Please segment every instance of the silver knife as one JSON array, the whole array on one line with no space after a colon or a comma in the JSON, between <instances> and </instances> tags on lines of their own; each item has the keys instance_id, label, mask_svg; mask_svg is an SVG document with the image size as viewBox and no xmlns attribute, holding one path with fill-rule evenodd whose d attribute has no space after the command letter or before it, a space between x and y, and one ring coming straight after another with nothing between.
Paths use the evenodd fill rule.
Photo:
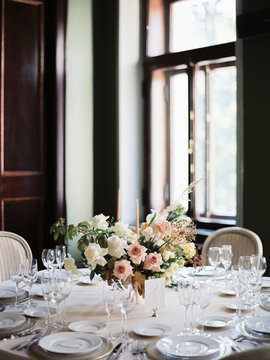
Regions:
<instances>
[{"instance_id":1,"label":"silver knife","mask_svg":"<svg viewBox=\"0 0 270 360\"><path fill-rule=\"evenodd\" d=\"M124 344L120 343L119 344L115 346L108 360L115 360L119 355L122 349L122 345Z\"/></svg>"}]
</instances>

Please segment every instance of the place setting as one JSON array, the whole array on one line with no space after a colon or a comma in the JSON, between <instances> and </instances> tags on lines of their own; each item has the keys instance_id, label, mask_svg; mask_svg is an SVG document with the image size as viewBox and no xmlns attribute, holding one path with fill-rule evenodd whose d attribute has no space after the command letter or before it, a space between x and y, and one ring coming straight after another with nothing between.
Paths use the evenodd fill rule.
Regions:
<instances>
[{"instance_id":1,"label":"place setting","mask_svg":"<svg viewBox=\"0 0 270 360\"><path fill-rule=\"evenodd\" d=\"M36 324L36 320L29 318L28 318L21 314L7 311L7 312L0 313L0 337L1 339L10 337L12 335L16 336L26 331L33 329Z\"/></svg>"},{"instance_id":2,"label":"place setting","mask_svg":"<svg viewBox=\"0 0 270 360\"><path fill-rule=\"evenodd\" d=\"M244 320L240 322L236 325L236 330L239 334L252 339L259 340L263 342L270 342L270 317L268 316L254 316L256 317L251 317Z\"/></svg>"},{"instance_id":3,"label":"place setting","mask_svg":"<svg viewBox=\"0 0 270 360\"><path fill-rule=\"evenodd\" d=\"M32 344L29 348L29 352L40 359L59 359L64 358L82 360L90 358L94 360L100 359L108 355L112 352L113 348L112 342L103 337L98 336L94 334L83 332L71 331L73 332L57 332L44 336L38 341Z\"/></svg>"}]
</instances>

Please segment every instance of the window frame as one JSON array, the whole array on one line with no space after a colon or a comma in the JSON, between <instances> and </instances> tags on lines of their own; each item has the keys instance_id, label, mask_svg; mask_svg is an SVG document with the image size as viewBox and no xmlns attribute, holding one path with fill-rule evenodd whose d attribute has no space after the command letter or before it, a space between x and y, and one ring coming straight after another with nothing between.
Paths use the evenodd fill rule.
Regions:
<instances>
[{"instance_id":1,"label":"window frame","mask_svg":"<svg viewBox=\"0 0 270 360\"><path fill-rule=\"evenodd\" d=\"M144 193L143 200L146 214L151 207L151 149L151 73L156 70L176 67L182 65L186 65L187 69L189 85L188 103L189 125L189 141L194 139L194 126L193 121L195 108L194 99L194 90L193 85L195 73L195 69L194 64L226 58L235 58L235 42L232 42L179 52L169 53L168 28L169 30L169 4L177 0L163 0L165 7L165 12L164 27L166 43L165 46L166 51L164 54L152 57L147 55L147 44L148 38L147 34L148 12L148 5L149 1L141 0L142 12L142 29L144 29L142 36L142 42L143 46L142 53L143 81L143 98L144 108L143 112L144 122L144 150L145 154L144 161ZM190 205L187 215L194 219L197 227L208 229L217 229L221 227L234 225L236 220L222 217L210 218L195 218L195 197L193 192L190 196ZM193 153L189 153L189 183L195 180L193 175L190 170L190 166L194 161ZM168 145L166 151L170 151Z\"/></svg>"}]
</instances>

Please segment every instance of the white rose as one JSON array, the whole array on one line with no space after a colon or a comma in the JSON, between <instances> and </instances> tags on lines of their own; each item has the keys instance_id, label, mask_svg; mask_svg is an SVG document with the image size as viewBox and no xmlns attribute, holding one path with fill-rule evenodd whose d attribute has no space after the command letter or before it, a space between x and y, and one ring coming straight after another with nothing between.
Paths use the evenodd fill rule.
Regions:
<instances>
[{"instance_id":1,"label":"white rose","mask_svg":"<svg viewBox=\"0 0 270 360\"><path fill-rule=\"evenodd\" d=\"M146 240L148 240L153 237L153 231L152 227L148 227L150 226L147 227L143 230L141 232L144 237L145 235Z\"/></svg>"},{"instance_id":2,"label":"white rose","mask_svg":"<svg viewBox=\"0 0 270 360\"><path fill-rule=\"evenodd\" d=\"M87 260L88 266L89 264L92 270L94 270L95 269L97 264L102 266L106 265L107 262L104 257L108 252L108 250L104 248L101 248L99 244L91 243L90 243L86 249L85 248L84 254Z\"/></svg>"},{"instance_id":3,"label":"white rose","mask_svg":"<svg viewBox=\"0 0 270 360\"><path fill-rule=\"evenodd\" d=\"M147 215L146 220L148 223L149 225L150 223L154 216L155 218L154 222L157 218L159 213L159 212L155 210L151 209L151 213Z\"/></svg>"},{"instance_id":4,"label":"white rose","mask_svg":"<svg viewBox=\"0 0 270 360\"><path fill-rule=\"evenodd\" d=\"M136 233L132 233L132 235L128 237L128 238L127 240L129 244L133 244L138 242L138 235Z\"/></svg>"},{"instance_id":5,"label":"white rose","mask_svg":"<svg viewBox=\"0 0 270 360\"><path fill-rule=\"evenodd\" d=\"M165 285L170 285L172 281L172 274L170 270L170 268L166 270L162 276L162 278L165 278Z\"/></svg>"},{"instance_id":6,"label":"white rose","mask_svg":"<svg viewBox=\"0 0 270 360\"><path fill-rule=\"evenodd\" d=\"M184 245L183 248L184 253L188 255L189 258L191 258L196 254L196 250L195 245L194 243L188 243Z\"/></svg>"},{"instance_id":7,"label":"white rose","mask_svg":"<svg viewBox=\"0 0 270 360\"><path fill-rule=\"evenodd\" d=\"M107 218L108 220L109 216L105 216L102 214L100 214L95 216L91 219L90 224L93 228L98 229L106 230L108 227Z\"/></svg>"},{"instance_id":8,"label":"white rose","mask_svg":"<svg viewBox=\"0 0 270 360\"><path fill-rule=\"evenodd\" d=\"M158 246L162 246L165 242L164 240L155 238L154 243L154 245Z\"/></svg>"},{"instance_id":9,"label":"white rose","mask_svg":"<svg viewBox=\"0 0 270 360\"><path fill-rule=\"evenodd\" d=\"M107 243L108 241L108 251L109 255L119 258L122 258L120 257L126 254L126 253L124 249L127 247L127 242L116 235L112 235L112 236L108 238Z\"/></svg>"},{"instance_id":10,"label":"white rose","mask_svg":"<svg viewBox=\"0 0 270 360\"><path fill-rule=\"evenodd\" d=\"M121 221L118 221L115 225L110 228L112 230L116 233L114 234L122 238L127 238L131 236L132 235L132 231L129 228L129 224L127 224Z\"/></svg>"},{"instance_id":11,"label":"white rose","mask_svg":"<svg viewBox=\"0 0 270 360\"><path fill-rule=\"evenodd\" d=\"M167 250L166 250L162 253L162 257L165 262L169 260L170 258L174 258L175 257L175 253L171 251Z\"/></svg>"},{"instance_id":12,"label":"white rose","mask_svg":"<svg viewBox=\"0 0 270 360\"><path fill-rule=\"evenodd\" d=\"M170 271L173 277L174 276L175 276L179 274L180 270L180 269L179 265L175 262L176 263L172 263L169 269L170 269Z\"/></svg>"}]
</instances>

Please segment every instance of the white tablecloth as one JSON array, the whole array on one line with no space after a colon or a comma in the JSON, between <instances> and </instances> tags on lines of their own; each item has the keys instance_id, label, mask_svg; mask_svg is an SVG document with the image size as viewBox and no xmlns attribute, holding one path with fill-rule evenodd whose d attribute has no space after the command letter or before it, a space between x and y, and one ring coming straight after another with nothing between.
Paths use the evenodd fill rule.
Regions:
<instances>
[{"instance_id":1,"label":"white tablecloth","mask_svg":"<svg viewBox=\"0 0 270 360\"><path fill-rule=\"evenodd\" d=\"M134 339L138 339L142 340L146 343L154 340L153 338L141 337L135 335L132 330L136 325L145 324L154 324L156 323L169 325L172 329L170 335L175 335L182 331L184 315L181 307L180 309L177 293L174 289L165 288L165 307L159 310L158 317L152 317L152 310L144 304L138 305L129 315L128 328L130 337ZM78 282L74 282L71 295L66 299L65 314L65 318L69 321L84 320L88 319L95 320L101 320L106 322L107 318L104 307L102 297L102 285L83 285ZM204 315L233 315L234 311L226 308L225 305L235 301L235 296L222 295L217 289L212 297L211 302ZM3 360L35 359L27 351L11 351L10 348L28 338L26 337L13 340L0 341L0 359ZM231 334L234 325L232 324L227 327L215 329L206 328L206 332L214 336L222 336ZM120 329L121 323L120 318L120 314L114 314L112 318L113 326L114 331ZM257 315L270 315L270 313L262 308L258 308ZM134 359L129 350L120 359ZM108 330L104 329L98 335L106 337L107 331ZM200 314L197 309L194 314L194 318L198 317ZM41 297L38 301L41 304L45 304ZM37 320L37 327L38 327L43 320ZM2 282L0 285L10 284L10 282Z\"/></svg>"}]
</instances>

